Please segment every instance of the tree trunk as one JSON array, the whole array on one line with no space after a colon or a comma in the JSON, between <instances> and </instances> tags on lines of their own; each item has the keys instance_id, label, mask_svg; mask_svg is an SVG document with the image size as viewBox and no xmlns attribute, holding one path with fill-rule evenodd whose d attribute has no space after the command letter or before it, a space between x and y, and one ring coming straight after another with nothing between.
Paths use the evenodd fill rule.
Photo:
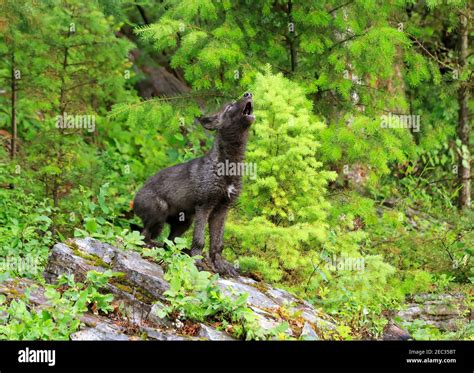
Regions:
<instances>
[{"instance_id":1,"label":"tree trunk","mask_svg":"<svg viewBox=\"0 0 474 373\"><path fill-rule=\"evenodd\" d=\"M460 209L469 209L471 206L471 168L470 145L470 134L469 111L468 106L469 90L466 83L462 81L458 90L458 101L459 105L457 133L460 140L462 148L459 156L458 165L458 182L461 187L459 194L458 205ZM465 15L460 15L459 62L461 73L466 66L468 54L468 21Z\"/></svg>"},{"instance_id":2,"label":"tree trunk","mask_svg":"<svg viewBox=\"0 0 474 373\"><path fill-rule=\"evenodd\" d=\"M11 142L10 156L13 161L16 153L17 141L17 119L16 114L17 96L17 92L15 68L15 54L12 50L11 59L11 129L12 133Z\"/></svg>"}]
</instances>

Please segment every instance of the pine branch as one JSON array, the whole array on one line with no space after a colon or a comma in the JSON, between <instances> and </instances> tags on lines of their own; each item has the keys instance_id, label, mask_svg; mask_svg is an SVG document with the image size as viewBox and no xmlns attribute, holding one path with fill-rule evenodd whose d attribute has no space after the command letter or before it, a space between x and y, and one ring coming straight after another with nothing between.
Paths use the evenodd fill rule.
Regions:
<instances>
[{"instance_id":1,"label":"pine branch","mask_svg":"<svg viewBox=\"0 0 474 373\"><path fill-rule=\"evenodd\" d=\"M414 35L407 33L408 34L410 38L412 38L415 43L422 49L422 51L434 60L439 64L451 70L455 70L455 68L449 65L442 61L436 56L431 53Z\"/></svg>"},{"instance_id":2,"label":"pine branch","mask_svg":"<svg viewBox=\"0 0 474 373\"><path fill-rule=\"evenodd\" d=\"M331 14L335 12L341 8L345 7L345 6L349 5L355 1L352 0L350 1L349 1L338 6L337 6L329 11L328 10L328 14Z\"/></svg>"},{"instance_id":3,"label":"pine branch","mask_svg":"<svg viewBox=\"0 0 474 373\"><path fill-rule=\"evenodd\" d=\"M139 101L139 102L131 104L124 104L122 108L115 109L106 117L112 118L136 108L150 104L161 102L166 102L180 100L186 100L205 97L226 97L225 95L217 93L203 93L199 94L186 94L174 96L160 96L149 99Z\"/></svg>"}]
</instances>

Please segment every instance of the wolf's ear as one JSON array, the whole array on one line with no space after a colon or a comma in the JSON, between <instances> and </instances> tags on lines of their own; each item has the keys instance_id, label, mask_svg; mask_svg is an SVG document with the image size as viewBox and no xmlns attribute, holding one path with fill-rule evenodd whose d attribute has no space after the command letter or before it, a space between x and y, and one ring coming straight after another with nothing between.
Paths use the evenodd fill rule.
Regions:
<instances>
[{"instance_id":1,"label":"wolf's ear","mask_svg":"<svg viewBox=\"0 0 474 373\"><path fill-rule=\"evenodd\" d=\"M203 116L199 118L198 119L198 120L204 128L208 129L209 130L215 130L221 127L221 123L219 115L214 115L212 116Z\"/></svg>"}]
</instances>

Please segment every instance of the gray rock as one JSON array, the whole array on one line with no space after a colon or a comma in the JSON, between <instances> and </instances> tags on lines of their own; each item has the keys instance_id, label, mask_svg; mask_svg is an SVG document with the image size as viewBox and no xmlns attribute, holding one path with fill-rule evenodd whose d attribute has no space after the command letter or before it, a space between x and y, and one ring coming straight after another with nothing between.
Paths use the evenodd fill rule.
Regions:
<instances>
[{"instance_id":1,"label":"gray rock","mask_svg":"<svg viewBox=\"0 0 474 373\"><path fill-rule=\"evenodd\" d=\"M94 265L91 261L75 254L71 248L61 243L54 246L51 252L44 274L46 280L51 283L55 282L58 277L62 274L74 274L76 281L84 281L86 272L93 270L100 272L106 271L105 269L99 266Z\"/></svg>"},{"instance_id":2,"label":"gray rock","mask_svg":"<svg viewBox=\"0 0 474 373\"><path fill-rule=\"evenodd\" d=\"M247 301L248 305L253 309L256 314L261 327L268 330L277 326L285 320L278 320L270 312L271 310L275 311L280 307L288 308L293 313L300 313L304 320L315 325L322 330L327 331L334 332L336 328L335 322L327 315L323 315L313 306L306 302L297 298L285 290L273 288L268 285L257 282L249 278L241 277L235 279L220 279L216 282L225 294L234 298L243 293L248 293Z\"/></svg>"},{"instance_id":3,"label":"gray rock","mask_svg":"<svg viewBox=\"0 0 474 373\"><path fill-rule=\"evenodd\" d=\"M397 313L395 316L403 321L412 322L416 320L423 320L427 324L435 327L442 331L455 331L459 329L460 325L468 323L468 317L465 317L466 306L464 304L464 296L461 294L420 294L413 297L409 303L407 303L406 308Z\"/></svg>"},{"instance_id":4,"label":"gray rock","mask_svg":"<svg viewBox=\"0 0 474 373\"><path fill-rule=\"evenodd\" d=\"M109 265L114 271L123 272L128 282L148 292L154 297L162 298L163 292L169 289L169 285L163 278L164 274L163 269L158 265L142 258L137 252L125 251L91 238L84 239L76 239L74 242L78 249L90 255L94 255Z\"/></svg>"},{"instance_id":5,"label":"gray rock","mask_svg":"<svg viewBox=\"0 0 474 373\"><path fill-rule=\"evenodd\" d=\"M254 286L247 284L243 282L238 282L235 280L221 278L217 280L218 287L219 286L225 295L236 298L243 293L248 293L247 302L250 305L256 306L260 308L275 308L279 306L279 304L275 302L269 297ZM239 280L243 278L240 276Z\"/></svg>"},{"instance_id":6,"label":"gray rock","mask_svg":"<svg viewBox=\"0 0 474 373\"><path fill-rule=\"evenodd\" d=\"M162 303L158 301L151 307L149 314L147 316L146 320L151 322L157 325L160 325L168 328L172 326L172 321L167 317L161 318L157 315L157 311L158 309L163 307L163 303Z\"/></svg>"},{"instance_id":7,"label":"gray rock","mask_svg":"<svg viewBox=\"0 0 474 373\"><path fill-rule=\"evenodd\" d=\"M79 340L86 341L94 341L101 340L99 341L122 340L130 340L130 338L122 332L121 332L119 328L115 328L103 323L97 325L94 327L90 327L71 334L70 339L75 341Z\"/></svg>"},{"instance_id":8,"label":"gray rock","mask_svg":"<svg viewBox=\"0 0 474 373\"><path fill-rule=\"evenodd\" d=\"M279 321L269 312L259 308L255 306L250 306L261 328L266 330L270 330L275 328L280 325L283 321L283 320Z\"/></svg>"},{"instance_id":9,"label":"gray rock","mask_svg":"<svg viewBox=\"0 0 474 373\"><path fill-rule=\"evenodd\" d=\"M398 316L403 319L413 321L411 320L417 319L419 318L422 312L422 311L419 305L413 304L409 304L406 309L399 311L397 315Z\"/></svg>"},{"instance_id":10,"label":"gray rock","mask_svg":"<svg viewBox=\"0 0 474 373\"><path fill-rule=\"evenodd\" d=\"M305 340L320 340L319 336L317 334L313 328L311 327L309 323L305 323L302 330L300 335L300 339Z\"/></svg>"},{"instance_id":11,"label":"gray rock","mask_svg":"<svg viewBox=\"0 0 474 373\"><path fill-rule=\"evenodd\" d=\"M149 293L155 298L162 299L165 291L169 289L169 284L164 279L164 273L162 268L158 265L143 259L138 253L132 252L125 252L118 252L112 264L113 270L125 273L125 276L128 282Z\"/></svg>"},{"instance_id":12,"label":"gray rock","mask_svg":"<svg viewBox=\"0 0 474 373\"><path fill-rule=\"evenodd\" d=\"M144 259L137 253L124 251L91 238L74 240L70 247L63 244L57 244L53 247L45 272L45 278L50 282L54 282L60 274L66 273L67 274L73 273L77 281L83 281L87 272L91 270L102 272L108 269L118 272L124 273L127 287L136 287L140 292L142 296L152 299L159 299L163 297L163 292L169 289L169 285L164 279L164 273L162 268L158 265ZM116 288L121 288L117 284ZM108 268L104 267L106 264ZM109 289L117 291L116 289Z\"/></svg>"},{"instance_id":13,"label":"gray rock","mask_svg":"<svg viewBox=\"0 0 474 373\"><path fill-rule=\"evenodd\" d=\"M35 306L38 306L39 308L47 302L47 299L44 295L44 289L40 285L36 283L32 280L24 278L20 278L16 279L7 279L0 283L0 294L2 294L8 299L16 299L24 295L26 289L29 289L29 302Z\"/></svg>"},{"instance_id":14,"label":"gray rock","mask_svg":"<svg viewBox=\"0 0 474 373\"><path fill-rule=\"evenodd\" d=\"M125 314L129 319L131 321L139 324L148 319L151 312L151 305L140 300L136 298L137 294L135 293L135 289L131 289L132 292L130 293L125 290L118 288L112 284L108 284L107 289L110 293L114 295L114 299L119 301L122 305Z\"/></svg>"},{"instance_id":15,"label":"gray rock","mask_svg":"<svg viewBox=\"0 0 474 373\"><path fill-rule=\"evenodd\" d=\"M225 332L216 330L216 329L206 325L202 324L201 324L197 336L207 340L217 341L221 341L236 340L230 336L226 333Z\"/></svg>"},{"instance_id":16,"label":"gray rock","mask_svg":"<svg viewBox=\"0 0 474 373\"><path fill-rule=\"evenodd\" d=\"M145 326L149 328L146 332L149 338L164 340L186 338L172 331L180 329L168 318L161 319L156 315L157 301L166 301L163 294L170 286L165 280L163 269L157 264L144 259L136 252L126 251L90 238L70 240L67 244L58 244L53 247L44 275L48 282L54 282L61 273L73 273L77 281L83 281L87 271L94 270L101 272L108 269L125 274L122 278L111 281L106 290L112 293L115 299L123 304L127 320L140 328ZM305 330L309 338L319 337L310 326L314 325L319 331L335 330L335 322L328 316L323 314L310 304L295 297L285 290L273 288L266 284L244 277L234 279L223 278L217 279L217 286L228 296L235 298L244 293L248 295L247 303L254 312L260 327L267 330L272 329L287 321L281 318L280 308L285 308L285 313L290 314L296 313L305 320L308 325ZM202 325L199 331L199 339L222 340L232 339L231 337L208 326ZM88 334L80 338L104 337L98 334L96 327L89 327ZM290 327L285 333L297 339Z\"/></svg>"},{"instance_id":17,"label":"gray rock","mask_svg":"<svg viewBox=\"0 0 474 373\"><path fill-rule=\"evenodd\" d=\"M48 282L53 283L60 274L74 274L76 281L84 281L87 271L94 270L101 272L110 269L124 274L123 278L114 280L106 286L106 290L114 295L114 298L123 304L126 315L130 321L140 325L145 319L159 325L163 325L163 321L156 318L149 319L152 307L152 302L163 297L163 293L170 287L163 277L164 275L163 269L158 265L142 258L138 253L125 251L91 238L71 240L69 245L61 244L56 244L53 248L45 270L44 276Z\"/></svg>"},{"instance_id":18,"label":"gray rock","mask_svg":"<svg viewBox=\"0 0 474 373\"><path fill-rule=\"evenodd\" d=\"M405 330L391 321L385 326L382 337L383 340L407 340L412 339L412 336Z\"/></svg>"},{"instance_id":19,"label":"gray rock","mask_svg":"<svg viewBox=\"0 0 474 373\"><path fill-rule=\"evenodd\" d=\"M74 242L77 246L77 248L86 253L92 255L96 256L102 259L106 264L111 264L116 254L117 250L116 248L106 243L103 243L97 240L88 237L81 239L75 239Z\"/></svg>"},{"instance_id":20,"label":"gray rock","mask_svg":"<svg viewBox=\"0 0 474 373\"><path fill-rule=\"evenodd\" d=\"M144 333L146 333L147 339L165 341L177 341L196 340L200 340L200 338L193 337L191 336L181 335L176 333L165 331L161 331L157 329L146 327L141 327L140 330Z\"/></svg>"}]
</instances>

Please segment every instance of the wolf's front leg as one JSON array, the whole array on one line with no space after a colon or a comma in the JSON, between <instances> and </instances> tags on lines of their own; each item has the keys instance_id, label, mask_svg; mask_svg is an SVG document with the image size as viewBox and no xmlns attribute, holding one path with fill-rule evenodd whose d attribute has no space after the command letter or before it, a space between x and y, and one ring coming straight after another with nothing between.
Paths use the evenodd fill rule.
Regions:
<instances>
[{"instance_id":1,"label":"wolf's front leg","mask_svg":"<svg viewBox=\"0 0 474 373\"><path fill-rule=\"evenodd\" d=\"M205 244L205 228L207 224L209 217L212 208L207 206L199 206L196 208L195 219L195 223L194 227L193 238L190 252L190 256L194 256L201 255Z\"/></svg>"},{"instance_id":2,"label":"wolf's front leg","mask_svg":"<svg viewBox=\"0 0 474 373\"><path fill-rule=\"evenodd\" d=\"M225 221L228 209L228 206L218 206L211 214L209 220L210 242L210 251L209 255L211 263L217 273L225 275L237 277L239 274L236 268L222 258L221 254L223 249L223 241Z\"/></svg>"}]
</instances>

